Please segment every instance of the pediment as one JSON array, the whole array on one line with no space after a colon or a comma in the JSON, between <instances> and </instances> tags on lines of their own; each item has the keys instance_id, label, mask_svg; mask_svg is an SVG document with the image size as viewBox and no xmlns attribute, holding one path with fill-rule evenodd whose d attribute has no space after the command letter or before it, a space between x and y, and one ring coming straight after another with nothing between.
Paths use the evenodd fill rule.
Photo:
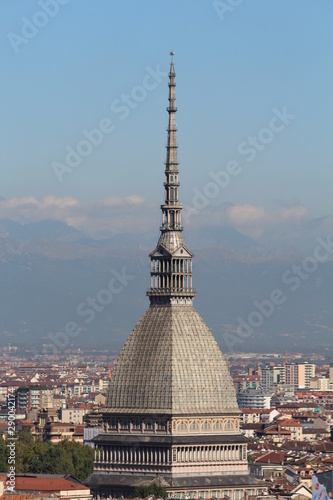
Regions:
<instances>
[{"instance_id":1,"label":"pediment","mask_svg":"<svg viewBox=\"0 0 333 500\"><path fill-rule=\"evenodd\" d=\"M173 252L173 256L175 257L186 258L192 258L193 256L193 254L185 247L187 246L182 245Z\"/></svg>"},{"instance_id":2,"label":"pediment","mask_svg":"<svg viewBox=\"0 0 333 500\"><path fill-rule=\"evenodd\" d=\"M150 257L171 257L188 258L192 258L193 254L189 251L185 245L181 245L177 248L172 251L170 251L165 248L161 245L158 245L154 251L150 254Z\"/></svg>"},{"instance_id":3,"label":"pediment","mask_svg":"<svg viewBox=\"0 0 333 500\"><path fill-rule=\"evenodd\" d=\"M170 257L171 255L171 253L165 249L165 248L160 245L158 245L154 251L148 256L153 257Z\"/></svg>"}]
</instances>

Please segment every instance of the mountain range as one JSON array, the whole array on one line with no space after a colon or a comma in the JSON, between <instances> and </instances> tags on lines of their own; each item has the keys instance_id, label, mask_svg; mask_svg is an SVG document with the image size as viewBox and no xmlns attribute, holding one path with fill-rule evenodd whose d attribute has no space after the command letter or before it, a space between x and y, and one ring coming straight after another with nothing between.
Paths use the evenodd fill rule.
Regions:
<instances>
[{"instance_id":1,"label":"mountain range","mask_svg":"<svg viewBox=\"0 0 333 500\"><path fill-rule=\"evenodd\" d=\"M25 347L33 354L46 354L56 348L64 350L71 345L87 350L96 347L103 347L115 353L119 352L130 332L150 304L144 293L149 286L149 254L156 245L158 234L153 231L138 235L123 233L101 240L94 239L62 222L47 220L24 225L5 218L0 223L0 341L3 346L9 344ZM194 251L193 271L194 285L199 295L195 299L195 307L209 326L223 352L242 351L273 352L320 352L332 357L333 316L332 311L333 265L332 259L317 264L316 269L305 266L310 254L290 246L266 247L231 227L208 226L200 229L190 228L184 235L188 247ZM72 336L66 335L66 328L74 322L79 332ZM276 290L280 291L279 303L272 302ZM110 292L111 280L117 290Z\"/></svg>"}]
</instances>

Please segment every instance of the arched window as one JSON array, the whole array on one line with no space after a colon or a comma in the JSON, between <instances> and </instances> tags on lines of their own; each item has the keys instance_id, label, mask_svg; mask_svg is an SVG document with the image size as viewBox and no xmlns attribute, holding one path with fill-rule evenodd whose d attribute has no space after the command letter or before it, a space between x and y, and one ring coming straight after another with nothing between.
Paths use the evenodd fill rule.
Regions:
<instances>
[{"instance_id":1,"label":"arched window","mask_svg":"<svg viewBox=\"0 0 333 500\"><path fill-rule=\"evenodd\" d=\"M232 421L231 420L227 420L225 424L225 430L232 430L234 429L234 425Z\"/></svg>"},{"instance_id":2,"label":"arched window","mask_svg":"<svg viewBox=\"0 0 333 500\"><path fill-rule=\"evenodd\" d=\"M177 430L187 430L187 423L186 421L182 421L180 422L179 422L177 426Z\"/></svg>"},{"instance_id":3,"label":"arched window","mask_svg":"<svg viewBox=\"0 0 333 500\"><path fill-rule=\"evenodd\" d=\"M204 421L202 424L202 430L210 430L211 426L209 421Z\"/></svg>"},{"instance_id":4,"label":"arched window","mask_svg":"<svg viewBox=\"0 0 333 500\"><path fill-rule=\"evenodd\" d=\"M222 425L221 421L215 421L213 427L214 430L220 430L222 429Z\"/></svg>"}]
</instances>

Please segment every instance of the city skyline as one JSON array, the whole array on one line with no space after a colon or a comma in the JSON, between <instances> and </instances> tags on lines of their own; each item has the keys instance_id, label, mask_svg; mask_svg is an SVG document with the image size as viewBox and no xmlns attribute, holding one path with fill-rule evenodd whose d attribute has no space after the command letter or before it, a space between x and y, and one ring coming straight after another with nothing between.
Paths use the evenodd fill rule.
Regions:
<instances>
[{"instance_id":1,"label":"city skyline","mask_svg":"<svg viewBox=\"0 0 333 500\"><path fill-rule=\"evenodd\" d=\"M195 4L189 0L163 2L53 0L32 0L22 3L3 2L0 6L0 28L4 36L0 62L6 70L3 82L0 212L0 496L8 492L84 499L139 498L242 500L269 498L314 498L316 491L332 497L333 465L333 319L331 303L333 278L333 235L331 147L333 5L327 0L302 2L302 7L284 0L249 2L242 0L216 0Z\"/></svg>"}]
</instances>

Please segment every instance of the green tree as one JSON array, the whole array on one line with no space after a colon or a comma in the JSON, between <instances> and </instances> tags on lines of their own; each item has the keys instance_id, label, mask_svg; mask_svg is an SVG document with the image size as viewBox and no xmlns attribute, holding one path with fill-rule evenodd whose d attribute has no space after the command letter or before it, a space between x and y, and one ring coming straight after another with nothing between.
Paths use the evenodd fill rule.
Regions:
<instances>
[{"instance_id":1,"label":"green tree","mask_svg":"<svg viewBox=\"0 0 333 500\"><path fill-rule=\"evenodd\" d=\"M0 471L3 472L7 472L8 470L8 460L7 462L8 455L5 441L4 440L1 436L0 439Z\"/></svg>"},{"instance_id":2,"label":"green tree","mask_svg":"<svg viewBox=\"0 0 333 500\"><path fill-rule=\"evenodd\" d=\"M151 495L155 496L156 497L166 499L167 497L167 491L163 487L159 485L155 482L154 482L149 485L136 487L134 492L134 496L136 497L145 498Z\"/></svg>"},{"instance_id":3,"label":"green tree","mask_svg":"<svg viewBox=\"0 0 333 500\"><path fill-rule=\"evenodd\" d=\"M33 446L34 444L34 440L31 432L30 429L25 428L22 431L19 435L19 441L26 444L30 446Z\"/></svg>"},{"instance_id":4,"label":"green tree","mask_svg":"<svg viewBox=\"0 0 333 500\"><path fill-rule=\"evenodd\" d=\"M21 432L16 443L16 469L17 473L35 473L72 474L82 481L88 477L93 471L94 452L92 448L88 446L84 446L74 441L63 440L56 445L50 442L44 442L40 440L34 442L30 431L25 430ZM0 465L6 472L7 460L6 447L4 442L0 442Z\"/></svg>"}]
</instances>

